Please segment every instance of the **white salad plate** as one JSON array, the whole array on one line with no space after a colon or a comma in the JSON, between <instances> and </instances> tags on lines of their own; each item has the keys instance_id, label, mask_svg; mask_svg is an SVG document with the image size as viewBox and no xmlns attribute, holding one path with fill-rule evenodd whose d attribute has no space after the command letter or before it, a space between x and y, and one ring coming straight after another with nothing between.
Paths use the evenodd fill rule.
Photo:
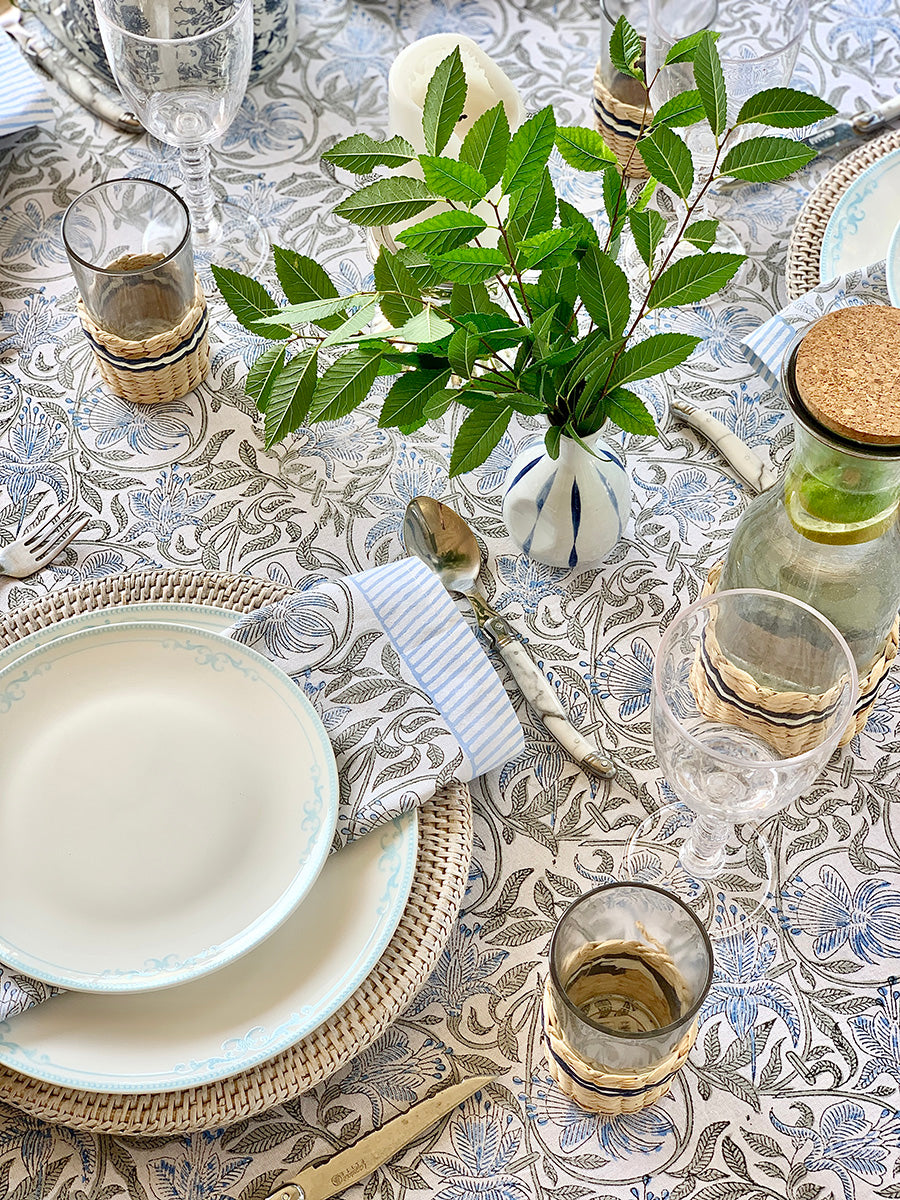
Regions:
<instances>
[{"instance_id":1,"label":"white salad plate","mask_svg":"<svg viewBox=\"0 0 900 1200\"><path fill-rule=\"evenodd\" d=\"M412 811L330 856L302 905L265 941L215 974L178 987L132 995L62 994L0 1025L0 1063L32 1078L85 1091L126 1094L158 1092L202 1086L248 1070L300 1041L336 1012L368 977L400 922L412 886L418 849L417 815ZM0 667L15 655L54 640L63 631L138 621L161 622L222 631L235 622L233 611L186 604L140 604L80 614L31 634L0 653Z\"/></svg>"},{"instance_id":2,"label":"white salad plate","mask_svg":"<svg viewBox=\"0 0 900 1200\"><path fill-rule=\"evenodd\" d=\"M338 786L333 754L320 719L297 687L265 657L217 633L140 621L70 632L35 648L0 670L0 759L4 767L0 797L0 874L8 900L0 909L0 962L59 987L107 993L134 992L180 984L223 967L258 944L289 916L313 886L329 852L336 821Z\"/></svg>"},{"instance_id":3,"label":"white salad plate","mask_svg":"<svg viewBox=\"0 0 900 1200\"><path fill-rule=\"evenodd\" d=\"M900 148L884 155L855 178L837 202L825 229L820 254L820 276L823 282L831 280L853 269L867 266L886 258L892 234L900 219Z\"/></svg>"}]
</instances>

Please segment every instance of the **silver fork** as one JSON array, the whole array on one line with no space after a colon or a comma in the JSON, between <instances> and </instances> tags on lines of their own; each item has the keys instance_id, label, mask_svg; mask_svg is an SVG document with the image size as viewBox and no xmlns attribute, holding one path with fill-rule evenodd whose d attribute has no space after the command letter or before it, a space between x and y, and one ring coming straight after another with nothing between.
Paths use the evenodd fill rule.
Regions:
<instances>
[{"instance_id":1,"label":"silver fork","mask_svg":"<svg viewBox=\"0 0 900 1200\"><path fill-rule=\"evenodd\" d=\"M57 557L89 522L91 516L77 511L75 498L49 517L27 531L17 539L0 550L0 574L16 578L24 578L40 570Z\"/></svg>"}]
</instances>

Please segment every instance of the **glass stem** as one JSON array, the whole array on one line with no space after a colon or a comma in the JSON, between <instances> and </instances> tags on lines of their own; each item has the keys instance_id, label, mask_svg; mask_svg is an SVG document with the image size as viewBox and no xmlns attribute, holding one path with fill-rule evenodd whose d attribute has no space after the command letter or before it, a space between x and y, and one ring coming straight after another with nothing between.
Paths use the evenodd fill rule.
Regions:
<instances>
[{"instance_id":1,"label":"glass stem","mask_svg":"<svg viewBox=\"0 0 900 1200\"><path fill-rule=\"evenodd\" d=\"M215 199L210 180L211 163L210 152L207 144L192 146L181 146L180 151L182 173L186 188L186 201L191 215L193 239L200 244L208 243L213 236L214 228L214 207Z\"/></svg>"},{"instance_id":2,"label":"glass stem","mask_svg":"<svg viewBox=\"0 0 900 1200\"><path fill-rule=\"evenodd\" d=\"M695 818L681 851L680 862L686 873L693 877L707 879L713 878L719 874L724 863L727 843L733 827L732 822L708 815L703 815Z\"/></svg>"}]
</instances>

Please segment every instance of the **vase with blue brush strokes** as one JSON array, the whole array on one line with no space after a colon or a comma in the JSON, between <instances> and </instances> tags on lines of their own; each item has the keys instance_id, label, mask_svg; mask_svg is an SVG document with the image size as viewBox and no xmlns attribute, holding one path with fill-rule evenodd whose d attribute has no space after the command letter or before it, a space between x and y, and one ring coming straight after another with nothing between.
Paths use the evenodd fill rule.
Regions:
<instances>
[{"instance_id":1,"label":"vase with blue brush strokes","mask_svg":"<svg viewBox=\"0 0 900 1200\"><path fill-rule=\"evenodd\" d=\"M548 565L589 570L600 565L620 540L629 517L631 493L630 480L620 453L595 434L584 440L590 451L569 436L560 437L558 459L550 458L542 438L526 446L512 462L503 503L503 517L511 536L528 557Z\"/></svg>"}]
</instances>

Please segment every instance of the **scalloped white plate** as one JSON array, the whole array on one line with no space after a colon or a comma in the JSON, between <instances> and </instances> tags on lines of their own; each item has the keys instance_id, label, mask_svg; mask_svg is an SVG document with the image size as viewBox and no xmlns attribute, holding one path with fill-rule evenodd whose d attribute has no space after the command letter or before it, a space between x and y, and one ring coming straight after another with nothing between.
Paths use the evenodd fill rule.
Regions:
<instances>
[{"instance_id":1,"label":"scalloped white plate","mask_svg":"<svg viewBox=\"0 0 900 1200\"><path fill-rule=\"evenodd\" d=\"M900 220L900 148L881 157L857 176L838 200L825 229L820 254L820 278L824 282L834 279L850 270L878 262L886 257L892 232Z\"/></svg>"},{"instance_id":2,"label":"scalloped white plate","mask_svg":"<svg viewBox=\"0 0 900 1200\"><path fill-rule=\"evenodd\" d=\"M173 986L218 969L253 948L286 919L312 887L330 849L337 813L337 778L332 750L318 716L297 687L265 657L218 634L154 623L127 623L69 633L31 651L0 672L0 759L4 767L0 797L0 873L7 895L18 899L0 909L0 959L13 968L60 987L111 993Z\"/></svg>"}]
</instances>

